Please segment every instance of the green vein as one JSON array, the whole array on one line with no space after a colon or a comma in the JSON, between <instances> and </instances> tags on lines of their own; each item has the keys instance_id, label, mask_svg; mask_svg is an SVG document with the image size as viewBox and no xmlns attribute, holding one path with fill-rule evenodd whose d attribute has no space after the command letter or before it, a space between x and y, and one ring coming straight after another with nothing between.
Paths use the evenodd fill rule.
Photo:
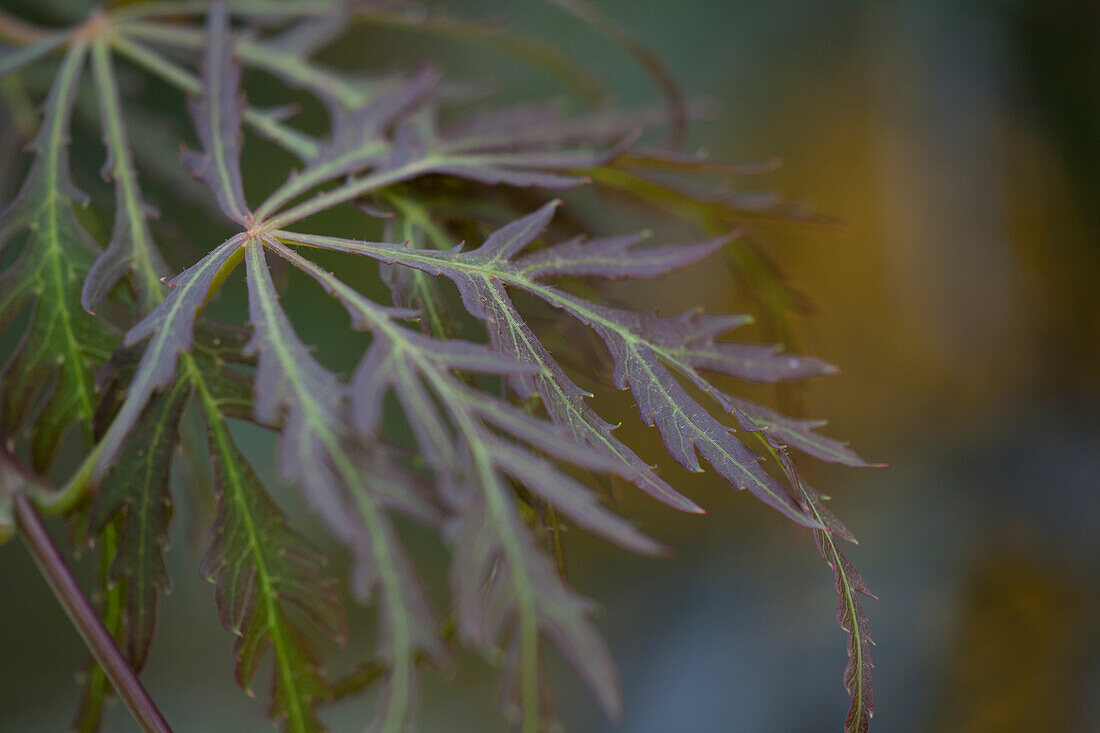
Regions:
<instances>
[{"instance_id":1,"label":"green vein","mask_svg":"<svg viewBox=\"0 0 1100 733\"><path fill-rule=\"evenodd\" d=\"M273 354L280 363L282 373L292 386L295 396L295 404L306 413L308 424L319 437L346 485L352 492L371 543L373 559L377 564L393 640L393 679L391 686L394 695L386 709L386 717L379 728L386 733L398 733L403 725L408 710L408 670L413 658L409 620L401 602L402 594L396 569L390 556L389 531L381 515L381 511L363 488L360 473L342 448L339 439L328 427L327 417L320 412L314 396L302 381L293 348L279 327L281 313L263 255L263 244L258 240L252 240L245 246L250 290L255 293L268 326L265 330Z\"/></svg>"}]
</instances>

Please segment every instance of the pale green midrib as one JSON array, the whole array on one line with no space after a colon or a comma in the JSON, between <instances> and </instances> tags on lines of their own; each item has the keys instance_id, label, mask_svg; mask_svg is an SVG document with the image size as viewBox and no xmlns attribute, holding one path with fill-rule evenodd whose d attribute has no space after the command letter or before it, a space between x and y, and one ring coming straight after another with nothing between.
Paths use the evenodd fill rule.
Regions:
<instances>
[{"instance_id":1,"label":"pale green midrib","mask_svg":"<svg viewBox=\"0 0 1100 733\"><path fill-rule=\"evenodd\" d=\"M863 713L863 644L862 631L859 626L853 592L831 532L821 530L817 530L828 544L832 555L835 570L842 583L844 600L850 620L848 632L852 637L852 645L855 650L853 664L855 681L850 692L856 713L854 719L858 730L858 722ZM814 518L825 527L824 519L802 486L799 487Z\"/></svg>"},{"instance_id":2,"label":"pale green midrib","mask_svg":"<svg viewBox=\"0 0 1100 733\"><path fill-rule=\"evenodd\" d=\"M197 95L202 93L202 82L198 77L153 51L131 41L120 35L112 37L111 42L113 48L150 72L187 93Z\"/></svg>"},{"instance_id":3,"label":"pale green midrib","mask_svg":"<svg viewBox=\"0 0 1100 733\"><path fill-rule=\"evenodd\" d=\"M313 64L298 54L238 38L233 40L235 53L243 61L264 70L282 72L296 79L332 93L344 105L350 109L362 104L367 95L323 68ZM205 34L202 30L168 27L154 23L135 21L125 23L121 30L135 36L158 40L191 49L201 49L205 41Z\"/></svg>"},{"instance_id":4,"label":"pale green midrib","mask_svg":"<svg viewBox=\"0 0 1100 733\"><path fill-rule=\"evenodd\" d=\"M243 482L228 446L230 439L218 404L206 385L194 360L188 355L186 366L198 393L225 468L227 481L223 491L232 487L232 500L245 527L267 618L267 628L271 636L278 670L287 694L288 715L294 722L295 730L302 731L307 730L306 717L290 657L289 642L283 634L281 609L278 604L278 592L275 587L252 514L244 494Z\"/></svg>"},{"instance_id":5,"label":"pale green midrib","mask_svg":"<svg viewBox=\"0 0 1100 733\"><path fill-rule=\"evenodd\" d=\"M150 257L151 243L147 241L144 222L130 150L126 142L125 127L121 116L118 89L111 62L107 43L99 39L93 47L93 60L96 74L102 90L102 110L113 158L112 175L119 183L133 244L133 254L138 258L134 265L141 273L146 297L152 300L159 289L160 279L153 269Z\"/></svg>"},{"instance_id":6,"label":"pale green midrib","mask_svg":"<svg viewBox=\"0 0 1100 733\"><path fill-rule=\"evenodd\" d=\"M265 231L272 232L309 216L350 201L366 193L389 184L401 181L428 170L439 164L439 160L430 155L399 167L367 175L349 182L290 208L264 222Z\"/></svg>"},{"instance_id":7,"label":"pale green midrib","mask_svg":"<svg viewBox=\"0 0 1100 733\"><path fill-rule=\"evenodd\" d=\"M387 733L397 733L404 720L408 703L408 667L412 660L411 642L408 619L402 609L400 583L390 557L390 548L384 540L385 531L378 507L364 490L353 491L371 541L374 559L377 563L394 640L393 647L394 663L392 671L395 677L391 686L393 694L401 696L387 707L387 719L381 728ZM327 427L327 422L317 409L317 401L301 381L289 346L278 328L269 327L266 333L285 375L292 384L299 405L308 416L307 421L321 439L348 487L361 487L359 474L340 446L338 440ZM254 241L249 244L249 273L265 318L270 325L278 323L273 296L262 273L253 268L264 267L261 245Z\"/></svg>"},{"instance_id":8,"label":"pale green midrib","mask_svg":"<svg viewBox=\"0 0 1100 733\"><path fill-rule=\"evenodd\" d=\"M74 371L73 381L85 420L85 435L91 436L90 418L94 413L94 403L80 365L83 361L82 348L76 336L66 298L69 287L70 272L60 240L59 217L63 215L60 186L60 157L65 135L64 129L69 110L72 88L78 81L79 72L87 47L86 41L76 41L69 49L58 75L58 104L52 111L51 126L46 143L46 177L47 199L45 205L47 229L45 240L53 300L62 325L68 360L67 369Z\"/></svg>"},{"instance_id":9,"label":"pale green midrib","mask_svg":"<svg viewBox=\"0 0 1100 733\"><path fill-rule=\"evenodd\" d=\"M578 265L621 265L623 260L613 258L591 256L587 257L577 257L573 259L564 259L530 265L522 269L518 269L517 272L524 277L529 277L530 273L545 269L549 267L574 267ZM638 254L644 255L645 253L632 253L637 259L631 264L637 264L638 261L647 261L642 257L637 257ZM602 277L598 275L592 275L592 277Z\"/></svg>"},{"instance_id":10,"label":"pale green midrib","mask_svg":"<svg viewBox=\"0 0 1100 733\"><path fill-rule=\"evenodd\" d=\"M526 347L528 355L543 367L544 373L535 377L553 389L557 396L553 403L560 405L564 405L567 411L575 417L568 422L571 427L579 421L586 429L584 433L596 439L608 451L617 457L625 465L631 468L632 476L636 476L645 483L649 483L642 472L633 470L625 454L603 432L589 422L564 391L557 379L550 378L551 371L522 329L516 328L510 318L508 324L513 337L521 339ZM493 289L494 299L500 308L506 307L498 293ZM582 437L577 431L573 430L575 437Z\"/></svg>"},{"instance_id":11,"label":"pale green midrib","mask_svg":"<svg viewBox=\"0 0 1100 733\"><path fill-rule=\"evenodd\" d=\"M307 193L314 188L331 180L341 168L360 158L389 150L391 145L383 140L374 140L368 144L345 153L334 159L314 167L309 167L298 174L290 178L264 201L257 210L255 216L261 221L294 199Z\"/></svg>"},{"instance_id":12,"label":"pale green midrib","mask_svg":"<svg viewBox=\"0 0 1100 733\"><path fill-rule=\"evenodd\" d=\"M236 216L248 218L247 204L237 198L239 192L233 184L233 177L230 172L225 142L222 137L221 112L223 73L220 69L208 69L207 73L210 79L210 90L204 90L210 128L210 139L212 147L210 154L215 163L216 172L226 199L226 205L235 210L244 205L244 211L235 211ZM216 40L209 40L211 59L220 60L226 43L230 38L228 29L226 34Z\"/></svg>"},{"instance_id":13,"label":"pale green midrib","mask_svg":"<svg viewBox=\"0 0 1100 733\"><path fill-rule=\"evenodd\" d=\"M620 325L581 305L580 301L566 296L555 289L540 285L516 273L512 273L477 264L472 264L454 259L400 250L399 258L426 263L436 263L445 268L461 270L475 274L486 279L495 279L528 291L551 303L569 311L582 314L585 318L615 332L636 354L639 343L664 358L664 350L632 332L622 329ZM664 398L695 430L702 440L716 449L736 465L741 465L725 449L690 418L659 382L650 367L641 358L637 360L659 388ZM367 243L361 243L355 248L376 257L394 257L394 248L372 246ZM324 248L324 245L300 240L306 238L290 232L274 231L273 236L306 245ZM752 478L755 487L780 501L786 497L778 495L769 487L758 480L750 471L744 469L743 473Z\"/></svg>"},{"instance_id":14,"label":"pale green midrib","mask_svg":"<svg viewBox=\"0 0 1100 733\"><path fill-rule=\"evenodd\" d=\"M468 413L453 400L444 400L457 426L464 435L481 479L479 483L496 523L511 571L521 622L521 658L524 662L521 672L524 707L523 726L524 733L534 733L538 725L537 654L537 607L524 562L525 558L519 541L509 529L511 525L507 517L507 509L497 489L499 479L493 468L480 434ZM437 366L401 336L400 329L368 308L360 306L360 294L341 281L318 268L312 272L335 290L340 291L346 301L359 305L358 310L394 343L413 357L420 369L432 382L441 398L453 389Z\"/></svg>"},{"instance_id":15,"label":"pale green midrib","mask_svg":"<svg viewBox=\"0 0 1100 733\"><path fill-rule=\"evenodd\" d=\"M197 76L139 44L130 41L120 34L112 37L112 45L117 51L148 71L188 94L202 95L202 82ZM254 129L266 134L289 151L305 159L310 159L316 155L318 147L316 142L297 130L274 121L255 108L247 106L244 113L244 121Z\"/></svg>"},{"instance_id":16,"label":"pale green midrib","mask_svg":"<svg viewBox=\"0 0 1100 733\"><path fill-rule=\"evenodd\" d=\"M856 707L856 727L863 713L863 640L855 607L853 591L843 567L839 553L832 538L828 536L828 541L836 563L838 572L843 582L845 601L848 610L850 628L849 632L853 637L855 680L851 694Z\"/></svg>"}]
</instances>

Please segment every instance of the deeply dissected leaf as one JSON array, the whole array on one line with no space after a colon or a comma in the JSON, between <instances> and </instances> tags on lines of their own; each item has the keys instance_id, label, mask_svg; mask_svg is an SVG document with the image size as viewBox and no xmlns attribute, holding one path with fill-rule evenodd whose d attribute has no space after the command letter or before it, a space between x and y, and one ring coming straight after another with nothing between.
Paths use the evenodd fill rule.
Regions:
<instances>
[{"instance_id":1,"label":"deeply dissected leaf","mask_svg":"<svg viewBox=\"0 0 1100 733\"><path fill-rule=\"evenodd\" d=\"M147 402L155 392L168 386L174 378L180 354L191 351L195 320L216 280L240 260L243 237L236 235L220 245L196 264L179 274L169 283L173 288L164 300L126 334L125 343L132 346L149 339L128 390L126 399L100 443L97 472L101 474L108 468L126 436L136 423Z\"/></svg>"},{"instance_id":2,"label":"deeply dissected leaf","mask_svg":"<svg viewBox=\"0 0 1100 733\"><path fill-rule=\"evenodd\" d=\"M217 487L217 512L212 541L200 568L203 575L216 583L216 597L223 626L237 634L235 646L237 683L250 691L261 661L270 647L273 659L270 717L285 721L288 731L313 731L323 729L314 711L317 704L332 695L298 623L290 616L293 608L330 636L341 641L346 633L342 610L332 582L325 577L323 559L287 526L286 520L267 495L258 478L233 441L214 396L200 389L199 398L204 412Z\"/></svg>"},{"instance_id":3,"label":"deeply dissected leaf","mask_svg":"<svg viewBox=\"0 0 1100 733\"><path fill-rule=\"evenodd\" d=\"M874 710L873 702L871 672L873 665L870 652L874 642L869 629L869 622L863 610L859 595L875 598L862 575L839 548L838 538L852 542L856 541L851 532L825 507L822 496L801 478L784 446L765 429L763 438L799 493L800 500L812 515L820 521L826 529L814 531L815 541L821 556L833 572L837 601L837 622L848 635L847 648L848 662L843 675L845 688L851 697L851 704L845 720L845 733L867 733Z\"/></svg>"},{"instance_id":4,"label":"deeply dissected leaf","mask_svg":"<svg viewBox=\"0 0 1100 733\"><path fill-rule=\"evenodd\" d=\"M379 592L381 653L390 665L384 708L378 718L380 730L399 731L407 724L415 685L415 663L418 652L442 660L446 655L436 636L430 608L386 514L387 503L393 503L393 492L375 491L375 485L393 480L389 475L371 477L372 465L364 465L352 436L346 432L344 389L331 374L315 361L297 337L279 305L259 240L250 240L246 246L251 320L256 331L249 348L258 354L255 412L260 423L270 423L285 417L281 449L281 467L284 475L302 485L308 498L334 534L351 548L356 558L352 587L360 599L366 600L377 587Z\"/></svg>"},{"instance_id":5,"label":"deeply dissected leaf","mask_svg":"<svg viewBox=\"0 0 1100 733\"><path fill-rule=\"evenodd\" d=\"M92 47L92 64L109 158L104 170L114 179L116 206L115 222L110 241L84 279L81 303L86 310L92 311L127 272L133 271L141 312L148 312L160 299L162 288L159 280L168 270L153 242L147 222L148 207L142 200L127 136L115 75L108 47L103 41L96 41Z\"/></svg>"},{"instance_id":6,"label":"deeply dissected leaf","mask_svg":"<svg viewBox=\"0 0 1100 733\"><path fill-rule=\"evenodd\" d=\"M576 262L580 243L568 242L532 255L534 276L525 271L524 260L511 260L539 236L552 218L556 201L492 233L479 248L464 252L429 252L283 232L276 236L305 244L358 253L450 278L458 287L468 311L490 324L490 336L497 348L519 358L535 357L536 364L547 361L530 342L520 348L516 337L528 338L502 286L506 284L521 288L570 314L593 329L606 343L615 363L614 382L618 388L632 388L643 422L657 427L672 457L687 470L701 471L696 450L735 488L746 488L755 496L798 523L813 527L819 526L778 481L761 468L759 457L732 435L732 429L717 420L686 392L669 369L669 365L709 391L717 391L698 374L695 367L767 381L829 371L818 361L775 354L773 349L713 342L714 337L744 319L730 316L689 316L676 321L614 309L588 302L538 282L539 274L554 275L556 263L567 268ZM595 262L577 266L577 272L614 275L632 270L635 251L619 242L595 241ZM570 384L559 384L558 395L543 388L549 414L568 420L580 411L567 396L576 389ZM697 245L687 245L678 257L662 247L655 259L673 267L691 262L716 248L714 241ZM536 392L531 376L511 380L522 397ZM590 429L584 438L599 446L600 433ZM653 269L647 264L640 274L652 277ZM625 463L631 459L620 451L616 452ZM658 491L675 502L677 496Z\"/></svg>"},{"instance_id":7,"label":"deeply dissected leaf","mask_svg":"<svg viewBox=\"0 0 1100 733\"><path fill-rule=\"evenodd\" d=\"M152 643L156 619L158 590L171 587L163 556L172 509L169 482L170 468L178 437L179 423L190 390L188 381L181 378L170 388L151 401L106 478L92 504L89 521L94 534L100 534L111 519L121 512L123 519L109 574L112 583L125 583L125 607L124 648L128 661L137 671L143 668Z\"/></svg>"},{"instance_id":8,"label":"deeply dissected leaf","mask_svg":"<svg viewBox=\"0 0 1100 733\"><path fill-rule=\"evenodd\" d=\"M166 584L162 551L168 519L168 476L182 405L194 393L205 418L217 482L217 518L202 572L214 581L222 623L236 634L237 679L248 691L270 648L273 669L270 715L291 730L320 730L316 707L336 695L308 639L314 628L340 641L345 636L338 597L318 555L292 530L233 441L226 418L250 419L280 432L279 466L353 555L352 591L378 608L378 655L365 678L382 679L384 689L373 725L389 733L411 725L418 662L447 660L434 615L390 516L396 511L438 531L453 548L450 583L459 640L504 664L507 687L525 733L546 724L550 712L539 678L541 637L551 640L575 666L613 719L622 709L614 664L588 618L593 605L570 590L534 535L556 532L557 515L634 552L655 553L660 548L573 476L581 470L620 476L678 510L702 512L621 441L513 303L511 291L521 290L569 314L599 335L612 355L614 385L631 390L643 422L656 426L670 455L687 470L701 471L700 455L725 479L814 531L821 554L834 569L840 624L849 632L847 685L853 697L846 730L865 731L871 713L869 635L857 594L870 591L835 542L853 536L794 471L786 446L834 463L867 465L844 444L815 432L822 423L792 418L731 394L715 377L770 383L832 373L821 361L727 338L746 317L689 312L675 318L609 307L559 289L557 278L655 278L719 252L732 237L650 247L644 235L570 239L538 248L558 202L505 224L475 248L452 247L451 233L474 233L484 221L502 221L533 193L510 191L462 222L478 185L564 190L589 180L717 232L749 219L826 220L771 196L697 184L698 175L756 173L771 167L728 166L670 151L630 148L643 117L610 111L567 117L551 104L489 109L464 88L444 86L436 69L369 77L334 70L312 58L352 20L414 28L526 54L512 37L485 27L340 0L171 0L113 5L81 27L0 56L0 77L69 44L49 97L31 171L18 198L0 217L0 244L24 248L0 281L0 326L32 305L28 335L3 373L0 424L8 438L38 410L31 448L41 469L67 426L81 422L90 440L106 430L71 485L98 488L89 519L110 559L104 614L138 669L149 652L158 588ZM162 287L166 267L154 245L127 127L112 51L185 92L200 148L183 156L237 232ZM371 332L370 346L347 384L313 358L280 305L264 252L273 252L314 279L347 308L354 328ZM88 47L116 204L109 246L99 253L72 213L81 196L68 178L67 141L73 96ZM320 100L330 114L328 134L307 133L289 124L290 108L260 109L244 102L241 66L259 70ZM242 124L292 153L302 164L253 211L246 201L241 170ZM289 225L347 202L393 209L385 245L285 231ZM396 308L376 304L287 244L364 254L380 262ZM246 259L251 338L198 318L209 297L241 259ZM439 275L456 284L466 311L488 328L489 345L452 338L461 331ZM119 350L107 318L87 314L110 295L137 320ZM413 458L388 443L387 400L396 403L416 445ZM580 2L566 4L653 66L634 39ZM772 476L742 440L760 439L787 472L788 487ZM93 669L83 726L96 726L106 678ZM535 46L526 56L588 85L560 55ZM711 396L736 422L731 426L701 405L687 386ZM457 201L445 229L422 201ZM128 276L137 304L116 287ZM90 376L114 353L100 381Z\"/></svg>"},{"instance_id":9,"label":"deeply dissected leaf","mask_svg":"<svg viewBox=\"0 0 1100 733\"><path fill-rule=\"evenodd\" d=\"M128 392L127 399L101 442L97 473L101 473L113 458L126 434L131 430L144 406L155 391L166 387L175 375L179 356L191 350L195 319L199 310L204 306L211 288L240 261L244 236L235 234L169 283L174 289L157 307L127 333L126 344L132 346L151 336ZM192 100L189 110L203 148L202 152L187 151L185 158L195 174L213 191L219 206L228 218L242 224L251 222L252 215L245 201L240 169L241 125L244 107L239 86L240 70L233 57L232 38L224 2L211 4L207 26L210 39L205 55L201 98Z\"/></svg>"},{"instance_id":10,"label":"deeply dissected leaf","mask_svg":"<svg viewBox=\"0 0 1100 733\"><path fill-rule=\"evenodd\" d=\"M73 101L87 49L86 42L76 42L67 51L45 105L43 124L30 146L37 156L17 197L0 214L0 250L10 246L21 233L27 232L19 258L0 275L0 328L6 327L28 304L31 308L30 324L24 338L4 368L0 390L0 430L10 438L34 415L32 434L34 466L41 471L47 466L61 437L70 426L81 423L88 438L97 400L91 383L95 368L109 357L117 338L109 327L82 311L77 285L92 264L98 249L75 217L73 205L85 199L71 181L67 146Z\"/></svg>"},{"instance_id":11,"label":"deeply dissected leaf","mask_svg":"<svg viewBox=\"0 0 1100 733\"><path fill-rule=\"evenodd\" d=\"M244 112L244 103L240 88L241 71L233 52L233 39L224 2L217 0L211 4L206 36L206 51L203 61L203 95L191 100L188 108L202 147L202 152L187 151L184 159L191 169L214 193L220 207L227 217L238 223L247 224L252 220L244 195L240 164L242 137L241 124Z\"/></svg>"},{"instance_id":12,"label":"deeply dissected leaf","mask_svg":"<svg viewBox=\"0 0 1100 733\"><path fill-rule=\"evenodd\" d=\"M379 160L379 165L369 174L353 178L337 188L329 190L271 217L269 222L272 227L280 227L392 184L429 174L449 175L485 184L556 189L570 188L583 183L585 179L572 173L618 152L585 153L489 152L448 150L430 131L430 118L423 116L416 122L410 122L397 131L397 137L392 147L382 149L384 156L372 145L368 148L370 160ZM304 193L328 179L329 165L313 169L308 168L277 191L259 210L260 215L273 214L276 207ZM342 155L331 167L345 173Z\"/></svg>"},{"instance_id":13,"label":"deeply dissected leaf","mask_svg":"<svg viewBox=\"0 0 1100 733\"><path fill-rule=\"evenodd\" d=\"M873 712L870 648L874 643L869 630L869 623L857 595L861 594L874 598L861 574L838 548L834 536L818 530L814 535L821 555L833 570L837 595L837 622L848 634L848 664L844 673L845 688L852 697L852 702L845 720L845 733L867 733Z\"/></svg>"},{"instance_id":14,"label":"deeply dissected leaf","mask_svg":"<svg viewBox=\"0 0 1100 733\"><path fill-rule=\"evenodd\" d=\"M505 439L498 431L558 458L592 470L617 470L616 463L574 442L569 434L549 423L525 414L503 402L469 390L451 370L502 374L531 373L532 367L474 344L430 339L393 324L390 315L329 274L274 240L268 246L315 278L346 306L356 326L371 329L375 339L351 381L355 427L369 435L378 430L383 395L394 390L422 454L436 472L443 497L459 517L456 554L452 567L452 586L458 600L459 632L472 646L487 651L503 643L518 677L525 722L539 720L537 681L539 631L550 636L586 677L609 714L616 718L621 706L614 668L603 645L585 618L590 606L565 588L549 560L534 548L507 488L509 477L552 504L579 524L637 552L655 552L656 544L594 501L591 492L521 446Z\"/></svg>"}]
</instances>

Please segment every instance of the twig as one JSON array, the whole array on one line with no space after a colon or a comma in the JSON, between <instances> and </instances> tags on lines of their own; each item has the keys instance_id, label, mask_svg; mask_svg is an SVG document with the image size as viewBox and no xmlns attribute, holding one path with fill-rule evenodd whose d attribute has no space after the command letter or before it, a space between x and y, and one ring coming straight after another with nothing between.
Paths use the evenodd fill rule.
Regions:
<instances>
[{"instance_id":1,"label":"twig","mask_svg":"<svg viewBox=\"0 0 1100 733\"><path fill-rule=\"evenodd\" d=\"M36 563L98 663L142 729L148 733L171 733L171 729L134 672L129 666L52 541L34 506L24 494L19 492L12 497L18 529Z\"/></svg>"}]
</instances>

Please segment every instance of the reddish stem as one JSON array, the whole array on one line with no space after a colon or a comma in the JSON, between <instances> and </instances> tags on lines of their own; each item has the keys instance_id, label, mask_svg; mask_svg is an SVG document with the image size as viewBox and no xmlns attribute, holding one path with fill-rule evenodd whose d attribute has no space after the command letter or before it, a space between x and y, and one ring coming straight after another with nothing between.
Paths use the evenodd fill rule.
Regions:
<instances>
[{"instance_id":1,"label":"reddish stem","mask_svg":"<svg viewBox=\"0 0 1100 733\"><path fill-rule=\"evenodd\" d=\"M136 720L147 733L171 733L171 729L134 672L127 663L95 610L76 581L64 560L53 543L34 506L24 494L16 492L12 498L19 531L36 563L96 660Z\"/></svg>"}]
</instances>

